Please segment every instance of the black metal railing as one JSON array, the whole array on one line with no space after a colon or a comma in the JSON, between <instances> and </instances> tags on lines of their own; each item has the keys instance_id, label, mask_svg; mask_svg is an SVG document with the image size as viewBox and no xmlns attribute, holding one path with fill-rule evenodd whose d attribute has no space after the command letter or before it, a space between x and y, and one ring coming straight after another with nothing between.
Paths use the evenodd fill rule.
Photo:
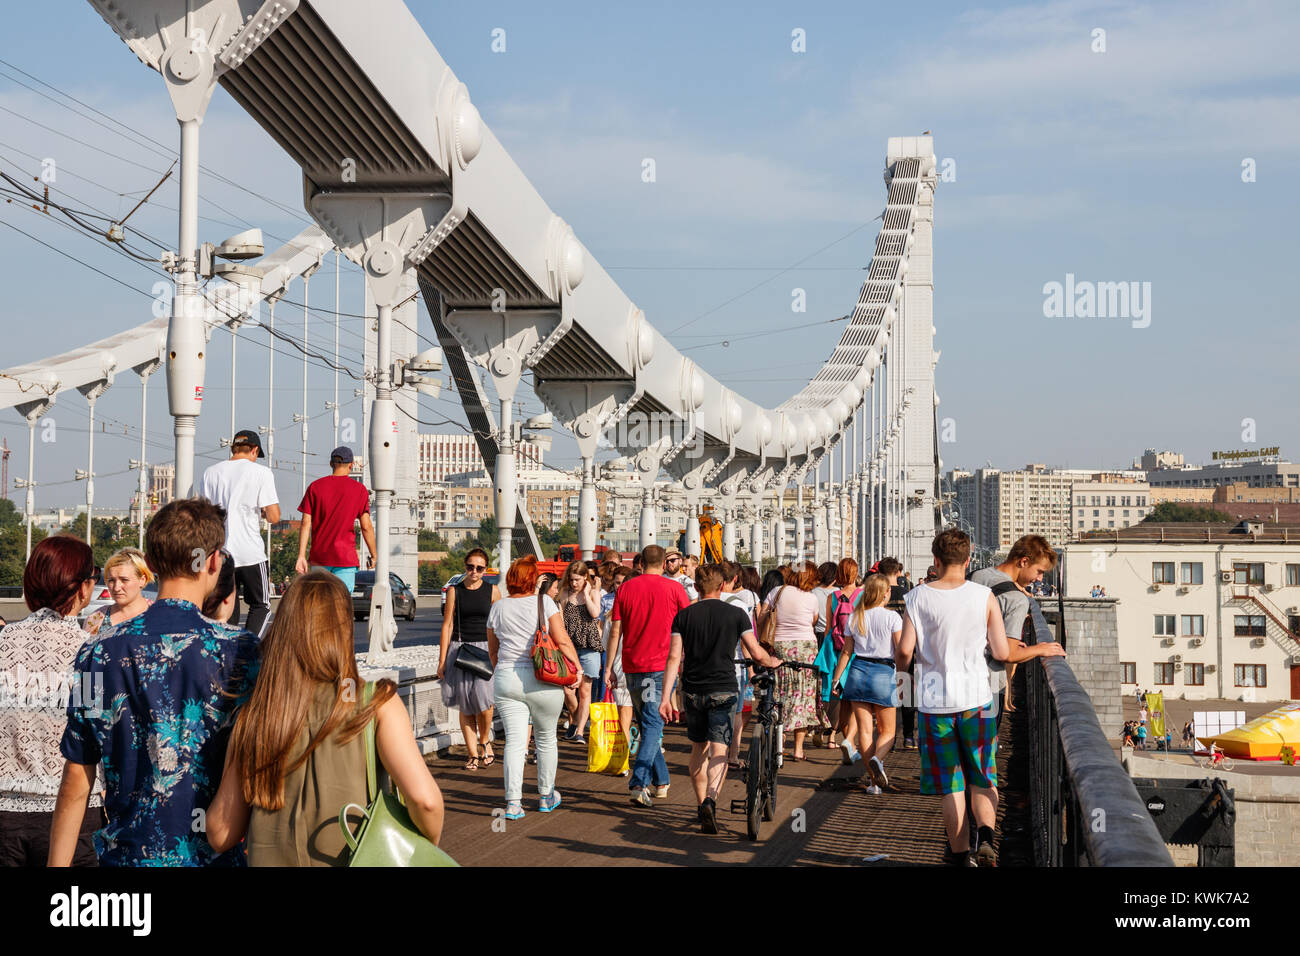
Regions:
<instances>
[{"instance_id":1,"label":"black metal railing","mask_svg":"<svg viewBox=\"0 0 1300 956\"><path fill-rule=\"evenodd\" d=\"M1075 866L1173 866L1172 860L1146 807L1103 732L1089 696L1064 658L1037 659L1021 665L1026 718L1013 724L1016 751L1028 753L1028 799L1033 865L1048 867ZM1036 601L1031 603L1032 625L1024 635L1029 644L1056 640Z\"/></svg>"}]
</instances>

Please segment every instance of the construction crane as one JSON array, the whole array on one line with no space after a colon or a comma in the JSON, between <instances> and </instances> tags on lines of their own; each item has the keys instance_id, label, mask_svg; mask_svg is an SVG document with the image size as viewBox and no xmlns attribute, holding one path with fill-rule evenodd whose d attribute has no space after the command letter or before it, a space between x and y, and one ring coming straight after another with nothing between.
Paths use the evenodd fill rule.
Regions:
<instances>
[{"instance_id":1,"label":"construction crane","mask_svg":"<svg viewBox=\"0 0 1300 956\"><path fill-rule=\"evenodd\" d=\"M701 553L700 557L703 564L720 563L725 560L723 552L723 524L714 517L712 506L705 505L698 517L700 535ZM683 554L687 553L686 529L678 529L677 545Z\"/></svg>"}]
</instances>

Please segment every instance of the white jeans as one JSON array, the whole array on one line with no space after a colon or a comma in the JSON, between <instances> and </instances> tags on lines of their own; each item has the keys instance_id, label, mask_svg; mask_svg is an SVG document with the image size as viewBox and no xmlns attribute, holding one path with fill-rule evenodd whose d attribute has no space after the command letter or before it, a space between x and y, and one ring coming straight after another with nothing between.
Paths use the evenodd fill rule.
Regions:
<instances>
[{"instance_id":1,"label":"white jeans","mask_svg":"<svg viewBox=\"0 0 1300 956\"><path fill-rule=\"evenodd\" d=\"M558 686L543 683L536 678L531 660L523 659L512 665L498 666L494 673L495 707L503 722L505 734L504 769L506 803L521 801L522 795L526 745L529 720L531 716L537 756L537 789L540 797L547 797L553 791L557 761L557 723L564 701L564 691Z\"/></svg>"}]
</instances>

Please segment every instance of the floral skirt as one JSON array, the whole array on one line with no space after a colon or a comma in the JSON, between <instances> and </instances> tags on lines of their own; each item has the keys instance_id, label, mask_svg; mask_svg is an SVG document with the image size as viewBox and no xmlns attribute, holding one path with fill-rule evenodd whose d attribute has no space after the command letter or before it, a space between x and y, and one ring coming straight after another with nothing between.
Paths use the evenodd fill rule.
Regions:
<instances>
[{"instance_id":1,"label":"floral skirt","mask_svg":"<svg viewBox=\"0 0 1300 956\"><path fill-rule=\"evenodd\" d=\"M783 725L786 733L797 730L818 727L817 707L820 693L820 676L817 672L801 669L779 668L776 675L775 697L783 706ZM816 639L777 642L777 654L785 659L810 664L815 662L819 648Z\"/></svg>"}]
</instances>

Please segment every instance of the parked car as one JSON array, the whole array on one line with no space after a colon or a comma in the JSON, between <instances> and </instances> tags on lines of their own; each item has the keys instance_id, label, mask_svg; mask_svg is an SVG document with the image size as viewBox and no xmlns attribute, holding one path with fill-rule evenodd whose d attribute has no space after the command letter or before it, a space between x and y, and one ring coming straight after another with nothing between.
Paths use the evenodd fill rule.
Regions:
<instances>
[{"instance_id":1,"label":"parked car","mask_svg":"<svg viewBox=\"0 0 1300 956\"><path fill-rule=\"evenodd\" d=\"M392 594L394 617L403 617L409 621L414 621L417 608L415 594L396 573L389 572L390 587ZM362 570L357 572L353 594L354 615L357 620L364 620L368 619L376 572L372 570Z\"/></svg>"}]
</instances>

